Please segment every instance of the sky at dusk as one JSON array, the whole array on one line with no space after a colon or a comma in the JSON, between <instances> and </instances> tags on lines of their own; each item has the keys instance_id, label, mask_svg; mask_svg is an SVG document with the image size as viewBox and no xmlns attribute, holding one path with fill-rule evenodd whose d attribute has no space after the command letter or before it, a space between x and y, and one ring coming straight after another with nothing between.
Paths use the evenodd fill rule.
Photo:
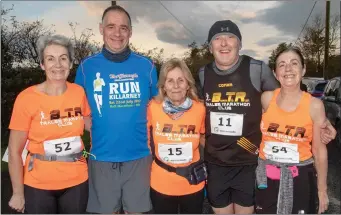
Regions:
<instances>
[{"instance_id":1,"label":"sky at dusk","mask_svg":"<svg viewBox=\"0 0 341 215\"><path fill-rule=\"evenodd\" d=\"M303 1L298 1L183 1L129 1L117 1L117 4L125 8L131 14L133 29L133 35L130 41L136 47L145 51L155 48L163 48L165 57L182 57L188 49L188 45L194 41L202 45L207 39L208 31L212 24L218 20L229 19L233 21L239 26L242 36L242 53L267 62L271 52L280 42L294 42L298 36L314 4L314 1ZM102 38L98 29L102 14L105 8L111 5L111 1L2 1L2 8L10 8L14 4L14 9L9 15L14 15L18 20L32 21L44 19L45 26L54 25L53 29L59 34L71 36L71 29L67 23L71 22L79 22L78 33L82 30L88 28L92 29L95 35L91 39L102 43ZM317 13L325 17L325 1L318 1L309 20L308 25L312 20ZM340 14L340 1L331 1L331 14ZM176 18L172 17L171 12Z\"/></svg>"}]
</instances>

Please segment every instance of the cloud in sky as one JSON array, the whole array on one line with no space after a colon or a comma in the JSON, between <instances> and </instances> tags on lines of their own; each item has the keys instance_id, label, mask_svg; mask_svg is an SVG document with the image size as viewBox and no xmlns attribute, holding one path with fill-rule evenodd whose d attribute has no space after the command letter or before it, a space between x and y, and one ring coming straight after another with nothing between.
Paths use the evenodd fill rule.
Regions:
<instances>
[{"instance_id":1,"label":"cloud in sky","mask_svg":"<svg viewBox=\"0 0 341 215\"><path fill-rule=\"evenodd\" d=\"M241 19L241 23L253 23L258 22L273 26L279 31L284 34L293 36L297 37L305 23L314 4L314 1L284 1L282 2L278 2L278 4L271 8L267 8L260 11L258 16L250 18L245 18ZM324 19L325 7L325 1L317 1L308 23L310 23L317 14L321 14ZM340 14L340 10L339 1L331 1L331 14Z\"/></svg>"},{"instance_id":2,"label":"cloud in sky","mask_svg":"<svg viewBox=\"0 0 341 215\"><path fill-rule=\"evenodd\" d=\"M280 37L270 37L262 39L257 42L257 45L264 47L270 46L273 45L277 45L283 42L286 42L290 40L290 38L282 36L278 36Z\"/></svg>"},{"instance_id":3,"label":"cloud in sky","mask_svg":"<svg viewBox=\"0 0 341 215\"><path fill-rule=\"evenodd\" d=\"M254 58L258 58L259 57L256 51L251 49L244 49L240 51L240 54L245 55L246 55L250 56Z\"/></svg>"},{"instance_id":4,"label":"cloud in sky","mask_svg":"<svg viewBox=\"0 0 341 215\"><path fill-rule=\"evenodd\" d=\"M243 39L243 51L261 59L267 58L271 50L275 48L281 42L290 42L296 39L311 9L313 2L305 1L287 1L283 2L265 1L162 1L162 5L159 1L117 1L117 4L123 6L131 15L133 27L133 35L131 41L136 47L146 50L156 47L164 49L167 56L174 54L180 57L188 48L187 46L195 40L199 45L206 41L209 29L215 21L225 19L231 19L239 26ZM20 2L4 2L4 4L11 5L12 3L21 7L17 14L23 19L31 18L29 19L43 18L45 23L51 23L55 24L57 32L69 35L71 32L67 23L70 21L79 23L79 30L87 28L92 28L94 32L96 41L102 42L102 38L98 31L98 24L101 20L102 12L110 5L110 1L56 1L52 3L48 2L30 1ZM314 10L312 17L317 13L324 13L324 2L318 1ZM339 12L338 1L331 1L331 13ZM178 21L169 13L171 12L180 21ZM186 29L181 25L186 25Z\"/></svg>"},{"instance_id":5,"label":"cloud in sky","mask_svg":"<svg viewBox=\"0 0 341 215\"><path fill-rule=\"evenodd\" d=\"M164 42L178 45L185 47L195 40L201 43L205 42L207 36L208 28L203 28L203 26L211 26L215 20L221 19L221 17L215 15L214 11L208 7L207 8L203 2L188 1L180 2L169 2L147 1L143 2L135 1L123 1L118 3L130 13L132 21L133 29L142 21L148 22L153 28L144 30L156 33L157 38ZM81 3L88 11L90 15L100 16L107 5L102 2L96 2L90 1ZM179 22L171 15L173 14L180 22Z\"/></svg>"}]
</instances>

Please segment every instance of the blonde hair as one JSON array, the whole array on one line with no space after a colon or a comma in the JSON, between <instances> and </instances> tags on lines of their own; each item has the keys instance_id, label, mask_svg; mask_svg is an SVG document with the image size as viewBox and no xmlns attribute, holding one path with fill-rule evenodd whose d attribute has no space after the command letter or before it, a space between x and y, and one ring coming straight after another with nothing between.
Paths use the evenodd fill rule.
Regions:
<instances>
[{"instance_id":1,"label":"blonde hair","mask_svg":"<svg viewBox=\"0 0 341 215\"><path fill-rule=\"evenodd\" d=\"M163 64L160 71L158 83L158 94L155 98L155 100L159 102L163 102L166 96L166 91L165 93L164 87L166 80L167 74L172 70L176 68L179 68L184 74L184 76L188 83L189 87L188 91L187 92L187 96L193 100L198 101L200 101L197 94L197 90L195 85L195 81L191 73L191 72L185 62L177 58L172 58Z\"/></svg>"}]
</instances>

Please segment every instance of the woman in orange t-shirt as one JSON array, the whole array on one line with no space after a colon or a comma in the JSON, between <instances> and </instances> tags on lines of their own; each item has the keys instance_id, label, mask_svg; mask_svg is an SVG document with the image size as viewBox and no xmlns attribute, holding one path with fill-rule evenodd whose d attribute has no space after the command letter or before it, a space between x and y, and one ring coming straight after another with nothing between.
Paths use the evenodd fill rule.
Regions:
<instances>
[{"instance_id":1,"label":"woman in orange t-shirt","mask_svg":"<svg viewBox=\"0 0 341 215\"><path fill-rule=\"evenodd\" d=\"M90 109L83 89L77 85L66 81L69 75L74 55L74 51L69 39L63 36L55 35L40 38L38 42L38 51L42 68L45 72L46 79L43 83L29 87L21 92L16 98L10 123L9 154L9 169L13 190L13 194L9 202L9 206L19 212L25 212L31 214L40 214L73 213L78 214L85 213L88 197L88 176L86 160L81 156L84 146L81 138L84 128L84 121L87 120L87 130L90 125L89 121ZM29 153L23 163L21 155L27 141L27 149Z\"/></svg>"},{"instance_id":2,"label":"woman in orange t-shirt","mask_svg":"<svg viewBox=\"0 0 341 215\"><path fill-rule=\"evenodd\" d=\"M258 189L256 189L256 209L257 213L287 214L312 213L321 213L328 209L327 180L327 170L328 166L326 145L321 142L320 128L325 120L325 112L323 103L318 99L305 92L300 89L300 84L305 71L304 59L299 49L294 47L290 47L278 53L275 59L275 71L277 80L281 83L281 87L273 91L268 91L263 93L261 99L263 111L261 125L262 137L262 141L260 146L258 166L256 172ZM318 212L316 209L317 195L319 201Z\"/></svg>"},{"instance_id":3,"label":"woman in orange t-shirt","mask_svg":"<svg viewBox=\"0 0 341 215\"><path fill-rule=\"evenodd\" d=\"M154 161L151 168L151 196L154 212L158 214L174 214L181 213L198 214L202 213L202 209L204 197L204 187L207 174L205 166L200 158L199 146L204 144L205 123L205 109L203 104L199 100L196 92L195 83L190 71L187 66L183 61L176 59L172 59L162 65L158 84L159 94L150 103L148 107L148 115L149 143L154 156Z\"/></svg>"}]
</instances>

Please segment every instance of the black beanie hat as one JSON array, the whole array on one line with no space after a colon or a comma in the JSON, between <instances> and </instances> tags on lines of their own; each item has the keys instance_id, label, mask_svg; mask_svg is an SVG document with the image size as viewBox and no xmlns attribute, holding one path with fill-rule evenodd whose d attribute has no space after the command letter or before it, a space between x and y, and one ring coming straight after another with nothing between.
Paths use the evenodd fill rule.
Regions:
<instances>
[{"instance_id":1,"label":"black beanie hat","mask_svg":"<svg viewBox=\"0 0 341 215\"><path fill-rule=\"evenodd\" d=\"M242 41L242 37L238 27L235 23L229 20L220 20L222 21L218 21L213 24L209 31L208 38L208 42L211 43L211 41L214 36L218 34L227 34L229 33L234 35L238 38L240 42Z\"/></svg>"}]
</instances>

